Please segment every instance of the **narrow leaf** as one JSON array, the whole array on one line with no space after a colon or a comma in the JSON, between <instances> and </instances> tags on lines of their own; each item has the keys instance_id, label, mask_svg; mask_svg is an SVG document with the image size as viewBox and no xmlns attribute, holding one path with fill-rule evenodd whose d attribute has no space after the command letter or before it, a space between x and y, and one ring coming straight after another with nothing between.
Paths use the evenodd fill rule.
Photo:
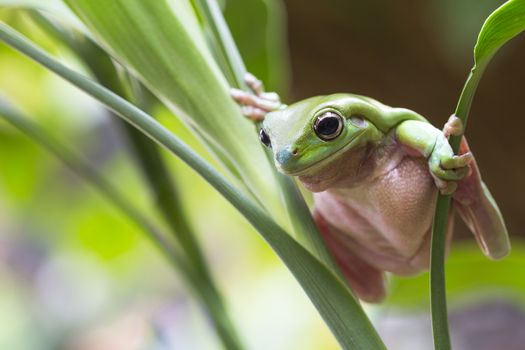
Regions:
<instances>
[{"instance_id":1,"label":"narrow leaf","mask_svg":"<svg viewBox=\"0 0 525 350\"><path fill-rule=\"evenodd\" d=\"M494 11L486 20L479 34L474 50L474 58L476 63L489 58L493 55L507 42L523 31L525 30L525 0L510 0Z\"/></svg>"}]
</instances>

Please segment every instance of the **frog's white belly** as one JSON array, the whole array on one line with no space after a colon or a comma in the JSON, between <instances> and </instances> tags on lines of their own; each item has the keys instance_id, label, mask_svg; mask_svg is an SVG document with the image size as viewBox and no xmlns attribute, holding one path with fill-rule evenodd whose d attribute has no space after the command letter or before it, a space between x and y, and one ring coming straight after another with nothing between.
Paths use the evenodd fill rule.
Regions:
<instances>
[{"instance_id":1,"label":"frog's white belly","mask_svg":"<svg viewBox=\"0 0 525 350\"><path fill-rule=\"evenodd\" d=\"M347 250L349 254L354 254L378 269L404 275L416 273L428 267L430 234L437 190L428 169L427 161L423 158L403 156L388 171L355 187L347 188L333 188L314 194L316 210L322 215L330 227L330 231L341 246L341 250Z\"/></svg>"}]
</instances>

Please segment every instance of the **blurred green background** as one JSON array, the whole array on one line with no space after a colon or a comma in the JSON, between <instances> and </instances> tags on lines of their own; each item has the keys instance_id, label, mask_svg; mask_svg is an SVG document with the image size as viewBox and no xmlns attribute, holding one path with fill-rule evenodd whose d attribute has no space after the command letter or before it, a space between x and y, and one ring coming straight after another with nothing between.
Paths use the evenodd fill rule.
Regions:
<instances>
[{"instance_id":1,"label":"blurred green background","mask_svg":"<svg viewBox=\"0 0 525 350\"><path fill-rule=\"evenodd\" d=\"M207 320L185 286L143 234L93 190L32 141L0 121L0 325L0 349L216 349L220 347ZM264 80L269 90L278 90L289 103L309 96L339 91L368 95L391 105L414 109L440 126L453 110L471 63L471 49L484 18L503 1L455 0L409 1L400 4L386 0L358 1L337 0L313 1L228 0L223 4L226 17L249 70ZM525 116L523 111L525 39L523 34L504 48L489 67L475 99L467 134L485 180L498 202L509 227L514 252L502 262L486 261L462 223L457 224L456 237L447 266L447 286L450 297L452 338L456 349L522 349L525 339L518 331L525 326L525 245L522 241L525 227L525 167L521 133L525 128ZM233 208L182 163L167 155L189 215L247 349L338 349L336 342L292 276ZM96 102L2 44L0 48L0 94L22 106L24 111L55 134L75 145L143 210L151 212L151 204L120 128ZM388 302L367 308L390 349L431 349L427 274L413 278L393 278ZM12 10L0 10L0 16L77 69L82 69L73 57L42 33L25 14ZM157 115L196 149L200 146L168 112L159 109Z\"/></svg>"}]
</instances>

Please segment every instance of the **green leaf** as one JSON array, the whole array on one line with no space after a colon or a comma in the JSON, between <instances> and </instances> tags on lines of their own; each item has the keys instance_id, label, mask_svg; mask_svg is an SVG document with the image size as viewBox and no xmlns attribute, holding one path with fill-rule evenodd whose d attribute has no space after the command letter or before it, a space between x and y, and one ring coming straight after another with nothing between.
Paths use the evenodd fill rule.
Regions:
<instances>
[{"instance_id":1,"label":"green leaf","mask_svg":"<svg viewBox=\"0 0 525 350\"><path fill-rule=\"evenodd\" d=\"M122 64L130 70L176 115L184 120L198 136L202 138L217 157L234 176L238 176L252 193L269 208L280 208L279 194L275 190L277 186L269 164L260 145L252 124L240 115L239 109L229 96L229 87L227 82L209 50L191 4L187 0L167 1L119 0L109 1L67 0L66 2L107 50Z\"/></svg>"},{"instance_id":2,"label":"green leaf","mask_svg":"<svg viewBox=\"0 0 525 350\"><path fill-rule=\"evenodd\" d=\"M150 116L115 94L63 65L15 31L0 22L0 39L49 69L89 94L162 146L177 156L196 171L232 204L259 232L291 271L310 298L344 349L385 349L384 345L356 299L352 295L347 286L324 265L280 227L256 202L233 186L204 160Z\"/></svg>"},{"instance_id":3,"label":"green leaf","mask_svg":"<svg viewBox=\"0 0 525 350\"><path fill-rule=\"evenodd\" d=\"M507 42L523 31L525 30L525 0L510 0L497 9L487 18L479 34L474 50L474 57L476 64L491 57Z\"/></svg>"}]
</instances>

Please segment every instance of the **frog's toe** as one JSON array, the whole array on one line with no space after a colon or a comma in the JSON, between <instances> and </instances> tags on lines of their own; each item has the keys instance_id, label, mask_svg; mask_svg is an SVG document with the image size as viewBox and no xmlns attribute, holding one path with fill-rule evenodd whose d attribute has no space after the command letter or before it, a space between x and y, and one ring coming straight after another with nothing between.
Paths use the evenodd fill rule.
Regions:
<instances>
[{"instance_id":1,"label":"frog's toe","mask_svg":"<svg viewBox=\"0 0 525 350\"><path fill-rule=\"evenodd\" d=\"M467 176L471 170L467 167L458 168L454 169L443 169L442 167L438 166L433 168L432 171L433 175L443 180L452 181L457 181L461 180Z\"/></svg>"},{"instance_id":2,"label":"frog's toe","mask_svg":"<svg viewBox=\"0 0 525 350\"><path fill-rule=\"evenodd\" d=\"M231 88L230 91L230 96L239 104L244 104L244 102L246 99L247 95L249 95L248 93L242 90L234 88Z\"/></svg>"},{"instance_id":3,"label":"frog's toe","mask_svg":"<svg viewBox=\"0 0 525 350\"><path fill-rule=\"evenodd\" d=\"M277 93L273 92L265 92L258 95L258 96L263 99L269 101L277 102L280 104L281 104L280 97Z\"/></svg>"},{"instance_id":4,"label":"frog's toe","mask_svg":"<svg viewBox=\"0 0 525 350\"><path fill-rule=\"evenodd\" d=\"M260 80L252 74L248 72L244 75L244 80L246 84L255 95L260 95L265 92L264 91L264 86L261 80Z\"/></svg>"},{"instance_id":5,"label":"frog's toe","mask_svg":"<svg viewBox=\"0 0 525 350\"><path fill-rule=\"evenodd\" d=\"M457 182L453 181L446 181L434 176L433 176L436 186L439 190L441 194L445 195L449 195L455 192L458 186Z\"/></svg>"},{"instance_id":6,"label":"frog's toe","mask_svg":"<svg viewBox=\"0 0 525 350\"><path fill-rule=\"evenodd\" d=\"M231 89L230 92L231 97L239 104L243 106L253 107L253 108L265 111L266 113L277 110L281 107L281 102L278 101L268 100L264 98L256 96L250 93L237 89Z\"/></svg>"},{"instance_id":7,"label":"frog's toe","mask_svg":"<svg viewBox=\"0 0 525 350\"><path fill-rule=\"evenodd\" d=\"M464 178L469 175L470 171L468 164L466 166L446 168L443 166L443 162L450 166L451 165L456 165L457 161L451 161L447 160L445 161L437 159L433 159L430 163L430 170L433 177L440 179L444 181L458 181Z\"/></svg>"},{"instance_id":8,"label":"frog's toe","mask_svg":"<svg viewBox=\"0 0 525 350\"><path fill-rule=\"evenodd\" d=\"M267 113L267 111L251 106L246 105L248 106L242 106L241 109L241 113L246 117L251 120L256 122L263 121Z\"/></svg>"},{"instance_id":9,"label":"frog's toe","mask_svg":"<svg viewBox=\"0 0 525 350\"><path fill-rule=\"evenodd\" d=\"M286 107L281 102L278 94L273 92L264 92L263 83L250 73L246 73L245 81L251 92L247 92L239 89L234 88L230 89L230 94L234 101L241 106L241 111L244 116L256 122L263 121L267 113Z\"/></svg>"},{"instance_id":10,"label":"frog's toe","mask_svg":"<svg viewBox=\"0 0 525 350\"><path fill-rule=\"evenodd\" d=\"M231 89L230 92L231 97L239 104L242 105L249 106L266 111L267 113L278 109L281 107L281 103L278 97L275 101L275 97L271 94L264 94L260 96L255 95L238 89ZM269 95L272 99L267 99L265 95Z\"/></svg>"},{"instance_id":11,"label":"frog's toe","mask_svg":"<svg viewBox=\"0 0 525 350\"><path fill-rule=\"evenodd\" d=\"M250 73L246 73L245 78L245 82L248 87L254 95L264 100L268 101L277 102L281 105L280 96L275 92L265 92L264 85L261 80L260 80Z\"/></svg>"},{"instance_id":12,"label":"frog's toe","mask_svg":"<svg viewBox=\"0 0 525 350\"><path fill-rule=\"evenodd\" d=\"M447 139L451 136L459 136L463 134L463 124L460 118L459 118L454 114L450 116L443 129L443 133Z\"/></svg>"},{"instance_id":13,"label":"frog's toe","mask_svg":"<svg viewBox=\"0 0 525 350\"><path fill-rule=\"evenodd\" d=\"M441 160L440 164L442 168L447 169L454 169L466 167L473 161L473 156L471 152L467 152L467 153L460 155L455 155Z\"/></svg>"}]
</instances>

